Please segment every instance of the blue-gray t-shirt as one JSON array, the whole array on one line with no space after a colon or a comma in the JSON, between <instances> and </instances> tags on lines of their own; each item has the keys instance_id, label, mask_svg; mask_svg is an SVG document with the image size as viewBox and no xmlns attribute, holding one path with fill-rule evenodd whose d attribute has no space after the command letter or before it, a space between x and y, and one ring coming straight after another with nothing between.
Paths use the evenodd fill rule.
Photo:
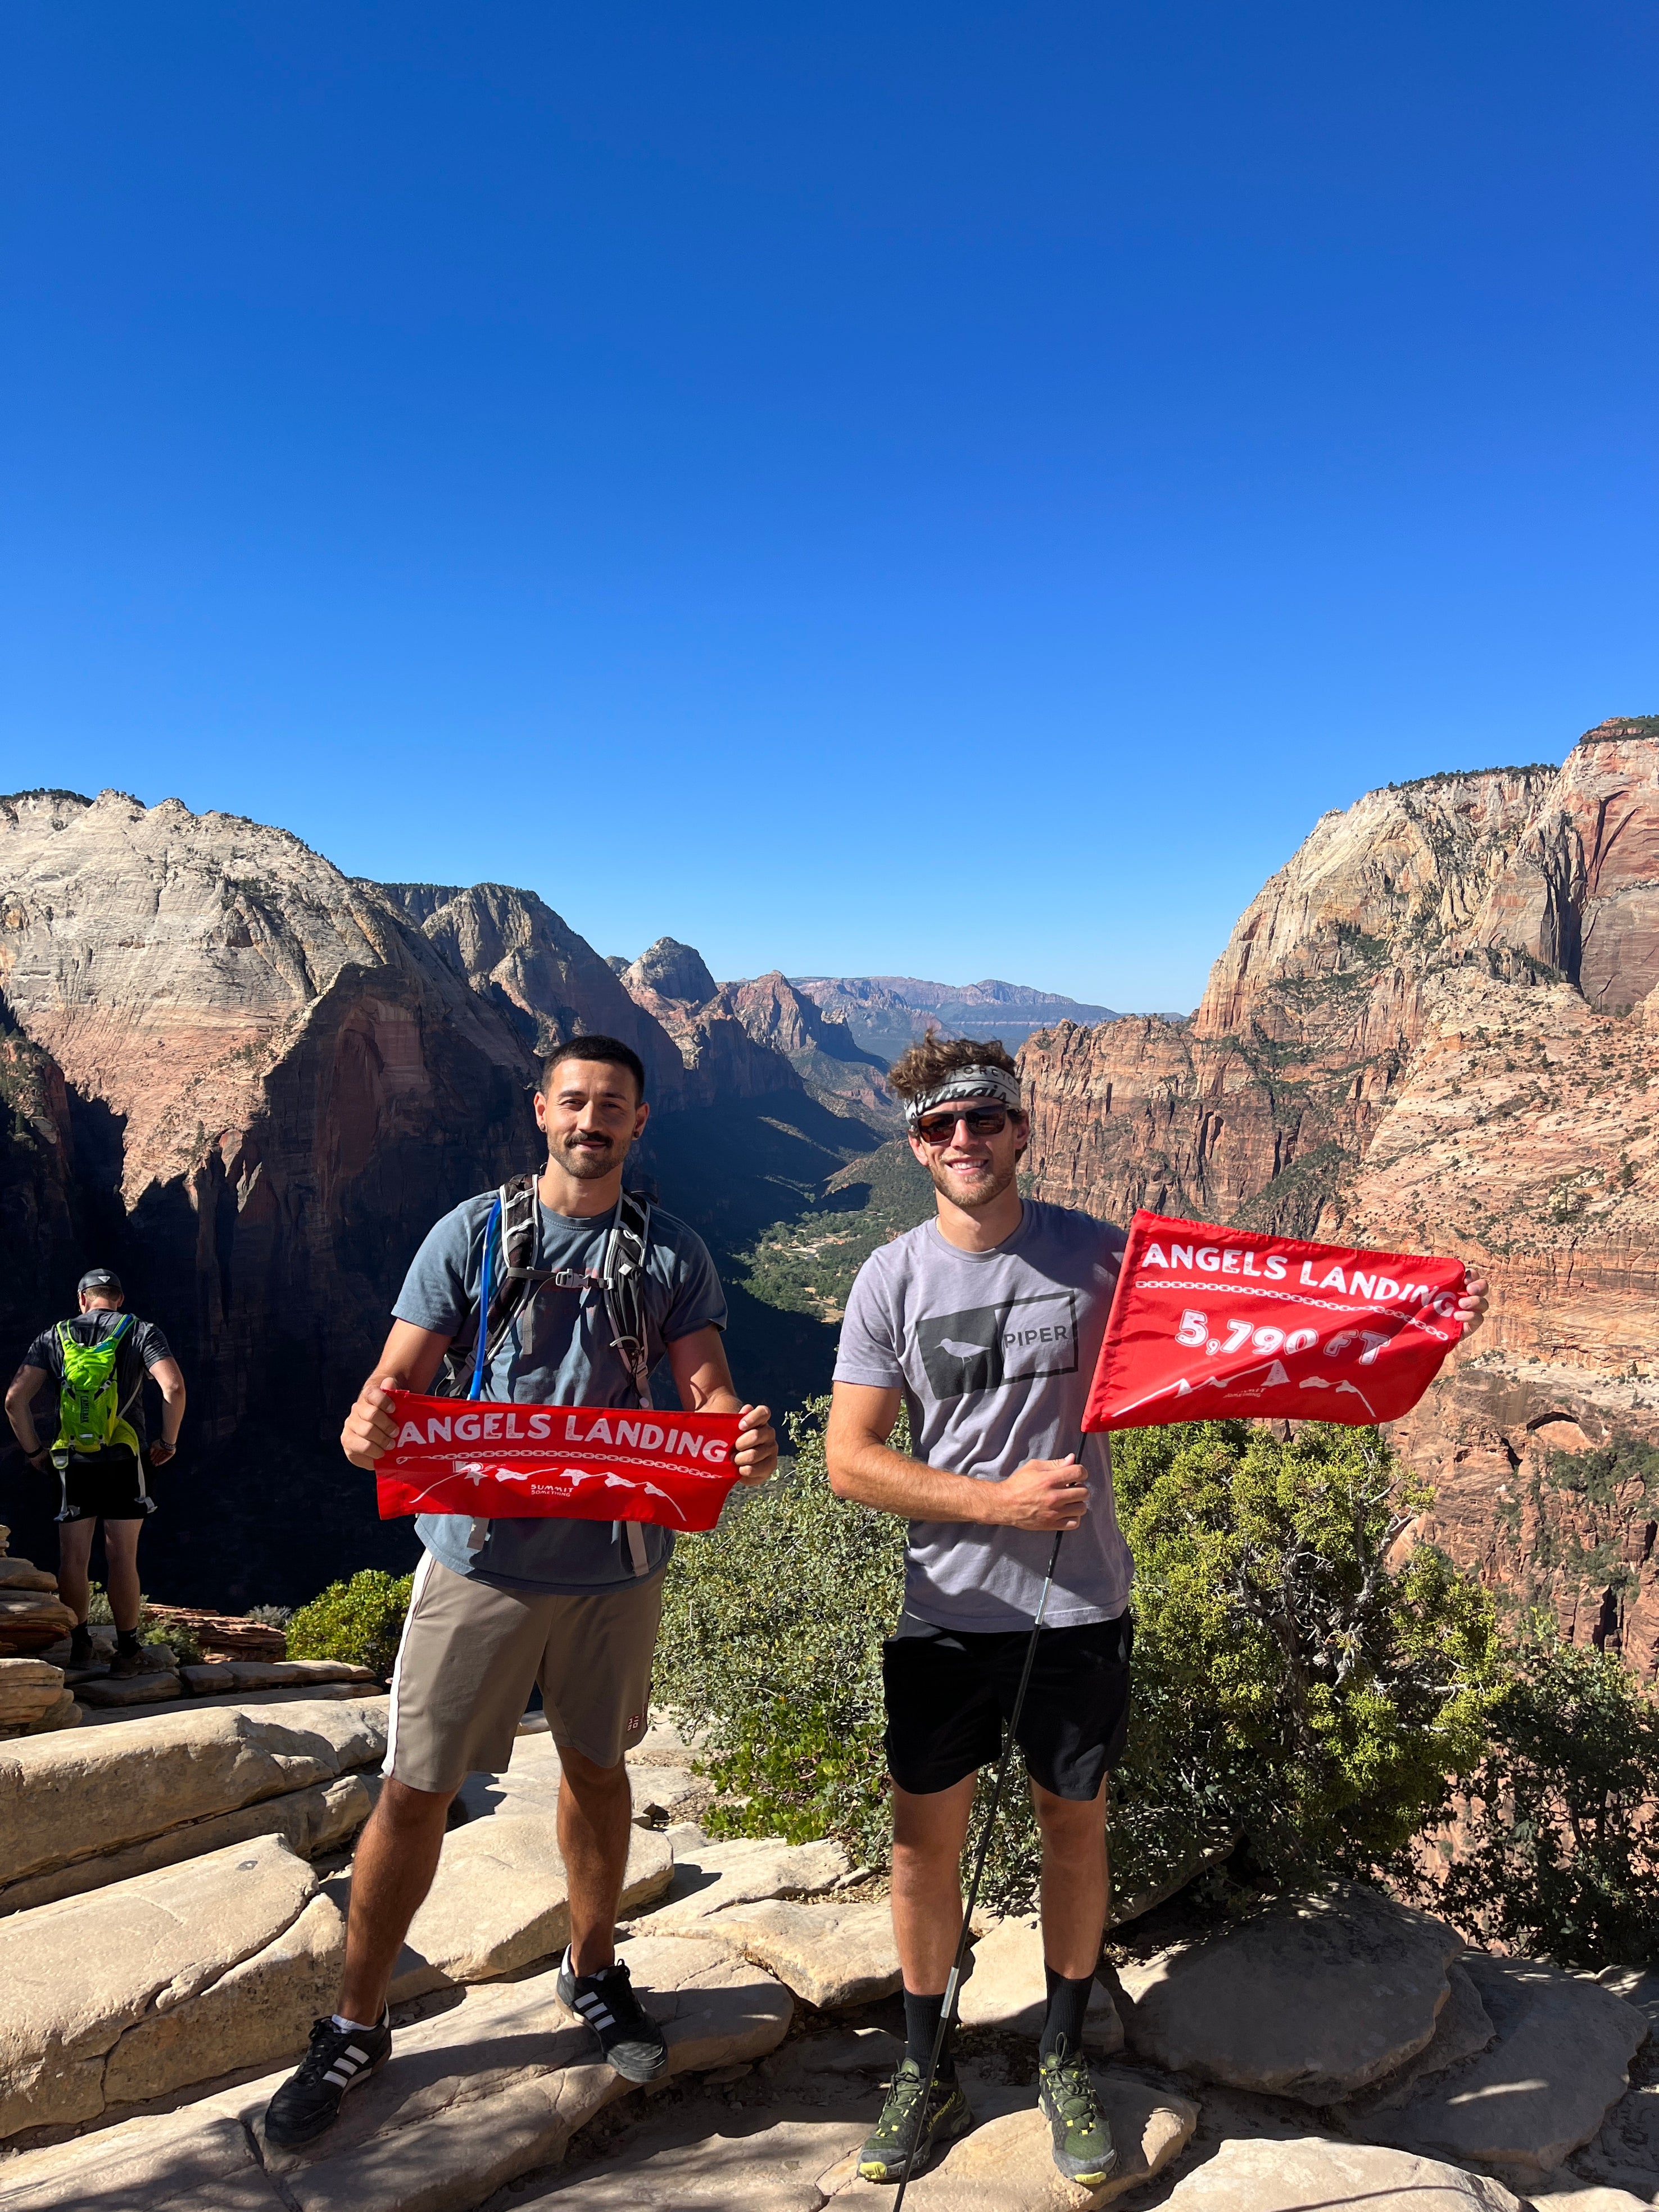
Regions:
<instances>
[{"instance_id":1,"label":"blue-gray t-shirt","mask_svg":"<svg viewBox=\"0 0 1659 2212\"><path fill-rule=\"evenodd\" d=\"M549 1518L474 1520L458 1515L424 1515L415 1523L422 1542L447 1568L506 1589L574 1595L632 1583L637 1577L623 1524ZM484 1375L482 1395L486 1401L549 1405L630 1406L639 1402L628 1368L614 1347L604 1295L595 1286L576 1291L544 1285L521 1308ZM485 1230L497 1194L491 1190L464 1201L432 1228L414 1259L393 1309L395 1318L453 1338L477 1307ZM676 1217L652 1208L644 1288L649 1358L653 1367L669 1345L706 1327L726 1325L726 1301L702 1238ZM530 1264L539 1270L599 1270L615 1215L576 1218L556 1213L538 1201L538 1249ZM660 1571L672 1550L672 1532L652 1524L641 1525L648 1573ZM498 1232L492 1243L492 1274L501 1267Z\"/></svg>"}]
</instances>

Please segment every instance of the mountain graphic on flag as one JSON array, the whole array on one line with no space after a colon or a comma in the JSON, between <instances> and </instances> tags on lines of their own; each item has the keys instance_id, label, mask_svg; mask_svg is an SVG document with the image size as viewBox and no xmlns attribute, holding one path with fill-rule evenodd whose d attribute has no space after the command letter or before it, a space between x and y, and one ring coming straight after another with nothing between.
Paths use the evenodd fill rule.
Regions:
<instances>
[{"instance_id":1,"label":"mountain graphic on flag","mask_svg":"<svg viewBox=\"0 0 1659 2212\"><path fill-rule=\"evenodd\" d=\"M1083 1427L1090 1431L1227 1417L1315 1419L1364 1426L1397 1419L1416 1404L1463 1333L1455 1310L1466 1280L1461 1261L1333 1246L1138 1212L1131 1225L1111 1313L1095 1371Z\"/></svg>"}]
</instances>

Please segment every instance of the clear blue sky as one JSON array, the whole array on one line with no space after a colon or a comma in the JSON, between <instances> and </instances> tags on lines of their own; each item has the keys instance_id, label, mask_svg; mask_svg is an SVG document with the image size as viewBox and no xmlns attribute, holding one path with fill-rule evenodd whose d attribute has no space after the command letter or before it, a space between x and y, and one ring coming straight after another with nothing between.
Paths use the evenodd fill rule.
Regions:
<instances>
[{"instance_id":1,"label":"clear blue sky","mask_svg":"<svg viewBox=\"0 0 1659 2212\"><path fill-rule=\"evenodd\" d=\"M0 95L8 341L0 356L0 787L110 785L283 822L354 873L531 884L606 952L672 933L699 945L717 973L902 970L959 981L993 973L1127 1007L1190 1006L1235 915L1321 813L1376 784L1445 768L1556 757L1604 714L1659 710L1656 276L1659 20L1650 3L1362 4L659 4L9 0Z\"/></svg>"}]
</instances>

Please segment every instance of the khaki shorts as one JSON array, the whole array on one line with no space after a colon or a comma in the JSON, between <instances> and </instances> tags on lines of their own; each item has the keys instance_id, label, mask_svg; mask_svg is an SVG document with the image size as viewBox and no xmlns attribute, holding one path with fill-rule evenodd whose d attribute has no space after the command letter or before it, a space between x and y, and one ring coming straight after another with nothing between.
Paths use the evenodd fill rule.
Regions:
<instances>
[{"instance_id":1,"label":"khaki shorts","mask_svg":"<svg viewBox=\"0 0 1659 2212\"><path fill-rule=\"evenodd\" d=\"M532 1685L539 1684L553 1738L605 1767L613 1766L646 1733L653 1656L662 1603L664 1576L583 1595L509 1592L454 1573L428 1553L418 1570L392 1683L387 1748L383 1771L416 1790L452 1794L471 1771L497 1773L507 1768Z\"/></svg>"}]
</instances>

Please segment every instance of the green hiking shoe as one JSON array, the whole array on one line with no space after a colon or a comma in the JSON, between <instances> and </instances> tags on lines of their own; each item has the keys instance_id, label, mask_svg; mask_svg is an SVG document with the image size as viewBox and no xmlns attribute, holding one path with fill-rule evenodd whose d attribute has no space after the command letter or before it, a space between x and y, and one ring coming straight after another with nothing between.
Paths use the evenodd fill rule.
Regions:
<instances>
[{"instance_id":1,"label":"green hiking shoe","mask_svg":"<svg viewBox=\"0 0 1659 2212\"><path fill-rule=\"evenodd\" d=\"M1040 2060L1040 2106L1050 2125L1054 2164L1062 2176L1089 2187L1103 2183L1113 2171L1118 2160L1109 2124L1102 2112L1087 2063L1081 2052L1067 2051L1063 2036L1054 2052Z\"/></svg>"},{"instance_id":2,"label":"green hiking shoe","mask_svg":"<svg viewBox=\"0 0 1659 2212\"><path fill-rule=\"evenodd\" d=\"M972 2117L959 2084L953 2079L934 2082L925 2117L922 2111L923 2071L912 2058L905 2057L890 2083L878 2122L859 2154L858 2175L870 2182L897 2184L902 2177L913 2142L915 2147L910 2169L913 2178L925 2171L936 2149L954 2141L972 2128Z\"/></svg>"}]
</instances>

